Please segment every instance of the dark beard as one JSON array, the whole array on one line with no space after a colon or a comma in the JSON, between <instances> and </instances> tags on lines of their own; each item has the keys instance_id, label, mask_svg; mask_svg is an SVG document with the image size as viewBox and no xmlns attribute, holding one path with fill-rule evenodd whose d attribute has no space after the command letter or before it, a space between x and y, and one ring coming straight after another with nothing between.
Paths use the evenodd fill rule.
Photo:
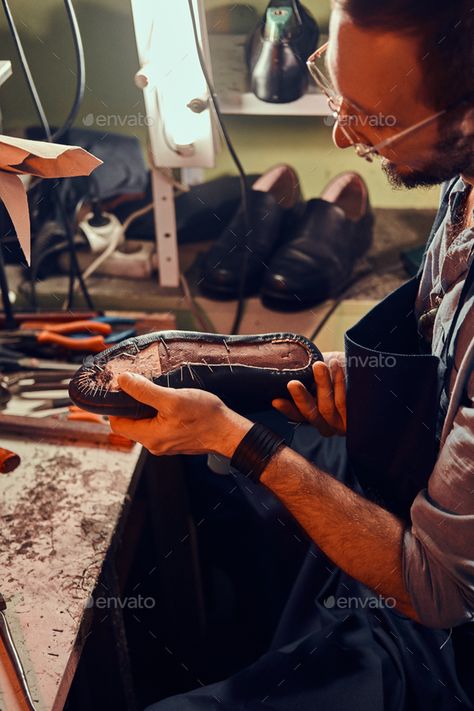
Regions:
<instances>
[{"instance_id":1,"label":"dark beard","mask_svg":"<svg viewBox=\"0 0 474 711\"><path fill-rule=\"evenodd\" d=\"M474 151L473 146L474 138L458 135L439 142L435 150L435 159L426 164L424 170L414 170L410 173L401 175L398 171L396 164L384 159L382 168L392 186L396 188L408 188L431 187L452 179L462 174L469 175L474 175Z\"/></svg>"}]
</instances>

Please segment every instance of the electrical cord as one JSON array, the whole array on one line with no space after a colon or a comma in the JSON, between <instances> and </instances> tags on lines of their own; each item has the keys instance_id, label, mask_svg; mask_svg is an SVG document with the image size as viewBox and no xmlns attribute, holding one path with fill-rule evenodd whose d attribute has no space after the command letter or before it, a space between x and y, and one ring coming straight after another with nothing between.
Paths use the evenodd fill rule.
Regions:
<instances>
[{"instance_id":1,"label":"electrical cord","mask_svg":"<svg viewBox=\"0 0 474 711\"><path fill-rule=\"evenodd\" d=\"M196 321L200 326L203 332L215 333L215 329L205 313L201 311L198 305L193 297L187 280L184 274L180 272L180 279L184 295L185 301L193 315Z\"/></svg>"},{"instance_id":2,"label":"electrical cord","mask_svg":"<svg viewBox=\"0 0 474 711\"><path fill-rule=\"evenodd\" d=\"M72 0L63 0L72 36L75 52L77 72L76 88L72 106L64 123L53 135L34 81L29 65L9 4L9 0L1 0L11 34L16 48L31 97L47 140L54 142L70 128L77 116L84 95L85 85L85 61L82 40Z\"/></svg>"},{"instance_id":3,"label":"electrical cord","mask_svg":"<svg viewBox=\"0 0 474 711\"><path fill-rule=\"evenodd\" d=\"M88 279L101 265L105 261L113 254L117 248L119 244L121 238L124 233L123 225L121 231L117 230L115 234L115 238L110 240L109 244L107 246L101 254L86 268L82 274L82 277L84 281Z\"/></svg>"},{"instance_id":4,"label":"electrical cord","mask_svg":"<svg viewBox=\"0 0 474 711\"><path fill-rule=\"evenodd\" d=\"M247 240L250 229L250 218L248 204L248 180L245 172L227 131L219 106L215 89L209 75L205 60L200 43L195 14L192 0L188 0L193 29L194 38L199 61L209 92L212 104L214 108L223 137L229 152L239 173L241 193L241 204L244 221L244 246L239 284L238 301L237 308L231 332L233 334L237 334L239 330L244 311L245 299L245 282L248 269L248 262L250 253L247 248Z\"/></svg>"},{"instance_id":5,"label":"electrical cord","mask_svg":"<svg viewBox=\"0 0 474 711\"><path fill-rule=\"evenodd\" d=\"M76 248L74 242L74 231L72 227L64 204L60 196L57 202L60 215L65 231L70 254L70 275L68 292L68 296L63 307L66 310L73 310L74 301L75 279L77 277L84 299L89 310L95 310L93 302L85 284L78 262Z\"/></svg>"},{"instance_id":6,"label":"electrical cord","mask_svg":"<svg viewBox=\"0 0 474 711\"><path fill-rule=\"evenodd\" d=\"M63 124L53 135L51 140L56 141L61 137L69 130L77 116L84 96L85 86L85 60L82 39L75 11L71 0L64 0L65 8L70 27L75 53L77 76L75 93L72 106L66 119Z\"/></svg>"},{"instance_id":7,"label":"electrical cord","mask_svg":"<svg viewBox=\"0 0 474 711\"><path fill-rule=\"evenodd\" d=\"M52 137L48 121L34 82L19 34L9 6L8 0L1 0L7 21L16 49L18 53L21 65L27 84L32 99L47 140L50 141Z\"/></svg>"}]
</instances>

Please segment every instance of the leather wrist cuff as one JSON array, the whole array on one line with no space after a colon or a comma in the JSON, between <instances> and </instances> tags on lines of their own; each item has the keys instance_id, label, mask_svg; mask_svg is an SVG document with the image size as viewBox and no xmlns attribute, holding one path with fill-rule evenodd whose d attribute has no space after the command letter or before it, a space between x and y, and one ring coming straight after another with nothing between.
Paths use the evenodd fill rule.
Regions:
<instances>
[{"instance_id":1,"label":"leather wrist cuff","mask_svg":"<svg viewBox=\"0 0 474 711\"><path fill-rule=\"evenodd\" d=\"M245 476L253 481L258 482L264 470L273 456L285 443L284 439L262 424L256 423L243 438L235 451L230 463L232 467L238 470Z\"/></svg>"}]
</instances>

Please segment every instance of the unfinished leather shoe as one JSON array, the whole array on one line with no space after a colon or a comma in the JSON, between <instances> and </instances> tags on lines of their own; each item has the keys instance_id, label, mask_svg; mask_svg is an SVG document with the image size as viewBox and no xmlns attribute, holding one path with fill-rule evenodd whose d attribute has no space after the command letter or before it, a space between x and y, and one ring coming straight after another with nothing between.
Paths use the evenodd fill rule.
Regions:
<instances>
[{"instance_id":1,"label":"unfinished leather shoe","mask_svg":"<svg viewBox=\"0 0 474 711\"><path fill-rule=\"evenodd\" d=\"M367 187L361 176L356 173L348 172L335 177L328 185L320 198L308 201L301 219L294 223L292 231L284 245L275 254L264 276L261 294L262 301L268 308L284 311L296 311L310 307L340 293L347 287L356 261L369 250L373 239L373 216L370 206Z\"/></svg>"},{"instance_id":2,"label":"unfinished leather shoe","mask_svg":"<svg viewBox=\"0 0 474 711\"><path fill-rule=\"evenodd\" d=\"M247 192L248 209L250 221L249 227L246 226L242 205L237 211L233 219L207 253L204 258L199 289L207 296L218 299L234 299L238 297L244 255L247 251L247 268L245 282L245 297L260 290L262 277L272 255L281 243L286 231L288 217L301 199L298 175L290 166L282 164L271 168L255 182L252 189Z\"/></svg>"},{"instance_id":3,"label":"unfinished leather shoe","mask_svg":"<svg viewBox=\"0 0 474 711\"><path fill-rule=\"evenodd\" d=\"M271 0L261 21L257 26L248 43L246 50L251 90L260 100L272 103L287 103L299 99L307 90L309 77L306 65L307 58L318 44L319 28L314 18L299 0Z\"/></svg>"},{"instance_id":4,"label":"unfinished leather shoe","mask_svg":"<svg viewBox=\"0 0 474 711\"><path fill-rule=\"evenodd\" d=\"M152 417L157 413L154 409L135 400L118 387L118 376L126 371L140 374L159 385L177 388L194 388L209 391L220 397L228 406L241 413L255 412L270 407L274 398L287 397L287 383L294 379L299 380L314 392L313 363L323 358L315 345L303 336L287 333L237 336L181 331L160 331L127 340L88 359L71 381L69 391L72 401L81 408L94 413L121 416L136 419Z\"/></svg>"}]
</instances>

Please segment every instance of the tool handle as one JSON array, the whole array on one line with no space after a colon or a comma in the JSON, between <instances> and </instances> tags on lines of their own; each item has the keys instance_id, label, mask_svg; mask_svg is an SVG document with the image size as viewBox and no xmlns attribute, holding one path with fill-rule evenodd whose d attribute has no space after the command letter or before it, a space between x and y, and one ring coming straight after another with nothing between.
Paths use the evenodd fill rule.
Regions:
<instances>
[{"instance_id":1,"label":"tool handle","mask_svg":"<svg viewBox=\"0 0 474 711\"><path fill-rule=\"evenodd\" d=\"M71 405L69 408L69 413L67 417L68 421L76 421L93 422L103 424L107 423L105 419L102 415L88 412L77 406Z\"/></svg>"},{"instance_id":2,"label":"tool handle","mask_svg":"<svg viewBox=\"0 0 474 711\"><path fill-rule=\"evenodd\" d=\"M43 331L37 334L37 342L41 344L50 344L64 347L65 348L70 351L87 351L93 353L98 353L108 348L102 335L94 336L88 338L81 338L77 339L68 337L58 333L54 333L50 331Z\"/></svg>"},{"instance_id":3,"label":"tool handle","mask_svg":"<svg viewBox=\"0 0 474 711\"><path fill-rule=\"evenodd\" d=\"M11 451L4 448L0 447L0 473L9 473L13 471L18 467L21 462L20 456Z\"/></svg>"},{"instance_id":4,"label":"tool handle","mask_svg":"<svg viewBox=\"0 0 474 711\"><path fill-rule=\"evenodd\" d=\"M104 335L108 335L112 332L112 328L111 324L92 320L80 320L67 323L58 324L43 322L36 323L32 322L26 322L20 325L20 331L25 330L46 330L52 332L61 334L84 333L95 333Z\"/></svg>"},{"instance_id":5,"label":"tool handle","mask_svg":"<svg viewBox=\"0 0 474 711\"><path fill-rule=\"evenodd\" d=\"M35 418L24 416L5 415L0 413L0 429L2 433L19 434L23 437L59 440L64 443L65 438L85 442L91 445L104 444L121 447L132 448L135 443L122 436L111 432L109 425L87 422L62 420L52 416L41 418Z\"/></svg>"}]
</instances>

